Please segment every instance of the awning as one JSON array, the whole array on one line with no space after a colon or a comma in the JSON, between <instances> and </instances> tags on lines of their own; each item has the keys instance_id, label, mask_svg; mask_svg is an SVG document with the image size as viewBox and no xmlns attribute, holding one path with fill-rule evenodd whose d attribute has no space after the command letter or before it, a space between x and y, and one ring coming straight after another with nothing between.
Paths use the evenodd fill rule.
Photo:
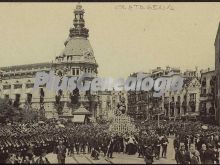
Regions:
<instances>
[{"instance_id":1,"label":"awning","mask_svg":"<svg viewBox=\"0 0 220 165\"><path fill-rule=\"evenodd\" d=\"M73 122L78 123L84 123L85 119L85 115L74 115Z\"/></svg>"}]
</instances>

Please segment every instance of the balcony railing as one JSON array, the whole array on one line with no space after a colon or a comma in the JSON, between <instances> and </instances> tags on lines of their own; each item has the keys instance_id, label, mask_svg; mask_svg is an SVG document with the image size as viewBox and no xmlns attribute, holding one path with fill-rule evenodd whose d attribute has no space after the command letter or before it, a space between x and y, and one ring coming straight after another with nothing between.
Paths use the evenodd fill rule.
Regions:
<instances>
[{"instance_id":1,"label":"balcony railing","mask_svg":"<svg viewBox=\"0 0 220 165\"><path fill-rule=\"evenodd\" d=\"M182 107L186 107L187 106L187 102L185 100L184 102L183 100Z\"/></svg>"},{"instance_id":2,"label":"balcony railing","mask_svg":"<svg viewBox=\"0 0 220 165\"><path fill-rule=\"evenodd\" d=\"M202 93L201 92L200 97L206 97L208 95L206 93Z\"/></svg>"},{"instance_id":3,"label":"balcony railing","mask_svg":"<svg viewBox=\"0 0 220 165\"><path fill-rule=\"evenodd\" d=\"M180 107L180 102L177 101L176 103L176 107Z\"/></svg>"},{"instance_id":4,"label":"balcony railing","mask_svg":"<svg viewBox=\"0 0 220 165\"><path fill-rule=\"evenodd\" d=\"M191 106L195 106L195 101L189 101L189 105Z\"/></svg>"},{"instance_id":5,"label":"balcony railing","mask_svg":"<svg viewBox=\"0 0 220 165\"><path fill-rule=\"evenodd\" d=\"M206 86L206 81L202 81L202 83L201 83L203 87Z\"/></svg>"}]
</instances>

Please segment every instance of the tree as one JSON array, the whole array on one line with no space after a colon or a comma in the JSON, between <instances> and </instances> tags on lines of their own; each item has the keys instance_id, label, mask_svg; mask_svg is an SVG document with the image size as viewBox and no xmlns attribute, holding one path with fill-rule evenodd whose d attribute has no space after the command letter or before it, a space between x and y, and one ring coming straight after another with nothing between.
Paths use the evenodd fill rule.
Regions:
<instances>
[{"instance_id":1,"label":"tree","mask_svg":"<svg viewBox=\"0 0 220 165\"><path fill-rule=\"evenodd\" d=\"M4 123L8 121L10 121L10 122L19 120L20 114L20 107L19 109L16 105L15 108L12 104L12 101L9 99L0 99L0 122Z\"/></svg>"},{"instance_id":2,"label":"tree","mask_svg":"<svg viewBox=\"0 0 220 165\"><path fill-rule=\"evenodd\" d=\"M63 93L62 94L62 90L59 90L57 95L55 97L55 107L57 111L57 112L60 116L63 112L62 111L64 107L64 102L61 101L61 97Z\"/></svg>"}]
</instances>

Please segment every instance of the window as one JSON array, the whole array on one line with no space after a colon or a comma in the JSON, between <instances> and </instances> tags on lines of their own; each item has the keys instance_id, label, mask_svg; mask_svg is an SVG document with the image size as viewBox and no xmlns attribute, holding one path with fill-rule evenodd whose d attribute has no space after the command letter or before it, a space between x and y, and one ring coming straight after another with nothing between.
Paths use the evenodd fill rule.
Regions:
<instances>
[{"instance_id":1,"label":"window","mask_svg":"<svg viewBox=\"0 0 220 165\"><path fill-rule=\"evenodd\" d=\"M11 89L11 85L3 85L3 89L6 90L7 89Z\"/></svg>"},{"instance_id":2,"label":"window","mask_svg":"<svg viewBox=\"0 0 220 165\"><path fill-rule=\"evenodd\" d=\"M46 84L42 85L39 85L39 87L46 87Z\"/></svg>"},{"instance_id":3,"label":"window","mask_svg":"<svg viewBox=\"0 0 220 165\"><path fill-rule=\"evenodd\" d=\"M79 75L79 71L80 72L78 67L76 70L76 75Z\"/></svg>"},{"instance_id":4,"label":"window","mask_svg":"<svg viewBox=\"0 0 220 165\"><path fill-rule=\"evenodd\" d=\"M4 97L5 99L9 99L9 95L7 94L5 94Z\"/></svg>"},{"instance_id":5,"label":"window","mask_svg":"<svg viewBox=\"0 0 220 165\"><path fill-rule=\"evenodd\" d=\"M34 86L34 84L32 83L30 84L26 84L26 88L33 88Z\"/></svg>"},{"instance_id":6,"label":"window","mask_svg":"<svg viewBox=\"0 0 220 165\"><path fill-rule=\"evenodd\" d=\"M18 89L22 88L22 84L15 84L14 87L14 89Z\"/></svg>"},{"instance_id":7,"label":"window","mask_svg":"<svg viewBox=\"0 0 220 165\"><path fill-rule=\"evenodd\" d=\"M72 75L76 75L75 70L75 68L72 68Z\"/></svg>"},{"instance_id":8,"label":"window","mask_svg":"<svg viewBox=\"0 0 220 165\"><path fill-rule=\"evenodd\" d=\"M15 101L19 102L20 100L20 94L16 94L15 97Z\"/></svg>"},{"instance_id":9,"label":"window","mask_svg":"<svg viewBox=\"0 0 220 165\"><path fill-rule=\"evenodd\" d=\"M58 76L62 76L62 74L63 76L62 71L58 71L57 75L58 73Z\"/></svg>"},{"instance_id":10,"label":"window","mask_svg":"<svg viewBox=\"0 0 220 165\"><path fill-rule=\"evenodd\" d=\"M27 96L27 102L30 103L31 103L32 99L32 94L28 93Z\"/></svg>"},{"instance_id":11,"label":"window","mask_svg":"<svg viewBox=\"0 0 220 165\"><path fill-rule=\"evenodd\" d=\"M177 100L179 101L177 102L180 102L180 98L181 99L179 95Z\"/></svg>"},{"instance_id":12,"label":"window","mask_svg":"<svg viewBox=\"0 0 220 165\"><path fill-rule=\"evenodd\" d=\"M202 81L202 85L203 87L206 86L206 78L204 77Z\"/></svg>"},{"instance_id":13,"label":"window","mask_svg":"<svg viewBox=\"0 0 220 165\"><path fill-rule=\"evenodd\" d=\"M193 93L191 94L190 95L190 101L195 101L196 99L196 95L197 94Z\"/></svg>"},{"instance_id":14,"label":"window","mask_svg":"<svg viewBox=\"0 0 220 165\"><path fill-rule=\"evenodd\" d=\"M80 75L80 69L78 68L72 68L72 74L73 76Z\"/></svg>"}]
</instances>

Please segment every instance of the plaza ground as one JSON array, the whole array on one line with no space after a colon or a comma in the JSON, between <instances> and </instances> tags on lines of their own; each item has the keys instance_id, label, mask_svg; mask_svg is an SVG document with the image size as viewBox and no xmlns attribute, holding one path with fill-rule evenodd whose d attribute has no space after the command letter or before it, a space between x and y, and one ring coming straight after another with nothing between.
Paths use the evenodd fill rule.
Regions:
<instances>
[{"instance_id":1,"label":"plaza ground","mask_svg":"<svg viewBox=\"0 0 220 165\"><path fill-rule=\"evenodd\" d=\"M129 155L121 153L115 153L114 151L113 155L113 159L112 157L111 159L103 156L103 152L99 157L99 160L95 160L92 158L91 158L90 154L74 154L71 156L67 156L66 159L66 164L70 163L79 164L121 164L145 164L144 160L141 156L141 158L138 158L138 154L134 155ZM167 155L167 158L161 158L158 160L154 160L153 164L175 164L176 162L174 158L174 154L173 143L173 138L172 136L169 140ZM56 154L51 153L47 155L47 157L51 164L52 163L58 163Z\"/></svg>"}]
</instances>

